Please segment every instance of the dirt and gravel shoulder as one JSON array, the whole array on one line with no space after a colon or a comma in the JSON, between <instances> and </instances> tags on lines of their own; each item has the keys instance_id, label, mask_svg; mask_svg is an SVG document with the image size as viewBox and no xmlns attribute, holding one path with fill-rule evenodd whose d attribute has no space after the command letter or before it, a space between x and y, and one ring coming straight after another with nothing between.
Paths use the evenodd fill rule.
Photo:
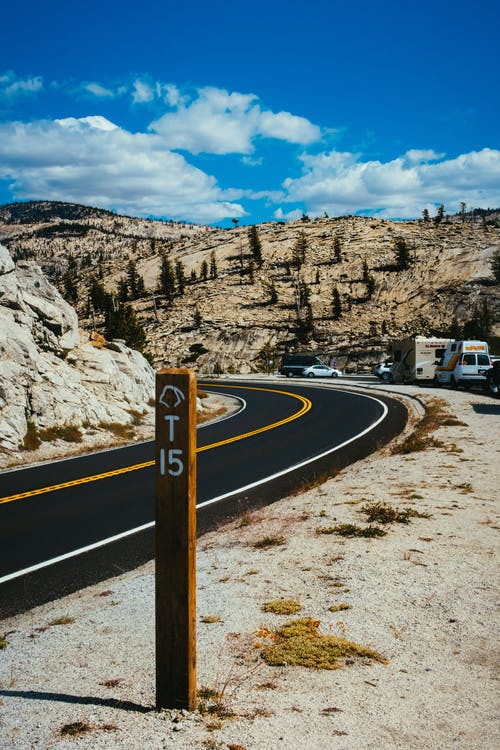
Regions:
<instances>
[{"instance_id":1,"label":"dirt and gravel shoulder","mask_svg":"<svg viewBox=\"0 0 500 750\"><path fill-rule=\"evenodd\" d=\"M492 750L500 744L498 717L498 467L500 448L500 403L482 394L406 388L428 406L439 400L441 417L424 436L428 449L396 454L391 445L329 479L203 536L198 543L197 642L199 712L154 711L154 572L151 564L0 623L0 717L0 746L20 750L48 748L149 748L256 750L314 747L343 750L404 748ZM333 670L291 666L298 652L286 650L268 664L264 659L278 643L280 626L301 619L319 634L345 639L375 651L381 658L342 652ZM391 508L399 522L368 521L370 508ZM374 527L386 532L383 536L341 536L349 523L361 534ZM262 608L284 610L286 600L302 608L293 614L275 614ZM422 416L412 408L412 430Z\"/></svg>"}]
</instances>

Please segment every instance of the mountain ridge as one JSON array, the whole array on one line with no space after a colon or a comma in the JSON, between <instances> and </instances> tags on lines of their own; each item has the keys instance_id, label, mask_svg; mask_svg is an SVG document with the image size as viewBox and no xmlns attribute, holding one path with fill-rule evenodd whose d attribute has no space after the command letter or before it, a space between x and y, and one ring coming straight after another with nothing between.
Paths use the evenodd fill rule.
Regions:
<instances>
[{"instance_id":1,"label":"mountain ridge","mask_svg":"<svg viewBox=\"0 0 500 750\"><path fill-rule=\"evenodd\" d=\"M415 334L445 333L468 324L481 309L488 309L492 336L499 336L500 292L491 269L491 261L500 250L500 232L496 209L431 220L398 221L354 216L257 224L261 259L252 250L249 227L234 224L230 229L122 216L90 207L46 201L0 206L0 239L16 258L36 260L61 290L72 263L77 291L76 307L82 327L104 332L104 318L100 311L89 308L89 293L92 277L110 294L133 307L147 337L147 348L157 366L186 364L204 372L246 372L265 368L285 350L308 349L326 358L340 360L351 369L369 366L386 352L389 340ZM173 268L175 289L171 301L159 290L161 265L165 257ZM138 297L124 291L131 261L143 282L143 291ZM408 261L402 264L398 254L402 242ZM335 287L341 312L332 308ZM184 286L175 275L180 266Z\"/></svg>"}]
</instances>

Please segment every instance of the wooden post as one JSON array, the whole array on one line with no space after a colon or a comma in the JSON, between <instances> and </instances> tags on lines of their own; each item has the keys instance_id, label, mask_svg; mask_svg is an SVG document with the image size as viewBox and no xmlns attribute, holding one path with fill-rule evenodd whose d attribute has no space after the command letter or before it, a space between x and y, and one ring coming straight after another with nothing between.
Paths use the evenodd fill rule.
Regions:
<instances>
[{"instance_id":1,"label":"wooden post","mask_svg":"<svg viewBox=\"0 0 500 750\"><path fill-rule=\"evenodd\" d=\"M196 601L195 597L196 573L196 382L194 372L185 369L161 369L156 376L156 523L155 527L156 635L156 708L181 708L194 709L196 705Z\"/></svg>"}]
</instances>

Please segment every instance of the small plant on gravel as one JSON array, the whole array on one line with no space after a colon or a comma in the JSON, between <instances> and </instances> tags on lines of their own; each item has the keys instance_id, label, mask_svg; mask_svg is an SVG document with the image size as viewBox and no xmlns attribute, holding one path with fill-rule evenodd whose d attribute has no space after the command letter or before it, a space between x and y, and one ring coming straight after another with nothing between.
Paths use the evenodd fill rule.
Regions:
<instances>
[{"instance_id":1,"label":"small plant on gravel","mask_svg":"<svg viewBox=\"0 0 500 750\"><path fill-rule=\"evenodd\" d=\"M74 618L70 616L63 616L56 618L49 622L48 626L54 626L71 624L75 622L75 618Z\"/></svg>"},{"instance_id":2,"label":"small plant on gravel","mask_svg":"<svg viewBox=\"0 0 500 750\"><path fill-rule=\"evenodd\" d=\"M363 537L368 538L381 537L386 535L386 531L376 526L360 527L354 524L346 523L328 527L319 527L316 529L316 533L321 534L333 534L345 537Z\"/></svg>"},{"instance_id":3,"label":"small plant on gravel","mask_svg":"<svg viewBox=\"0 0 500 750\"><path fill-rule=\"evenodd\" d=\"M289 621L274 631L273 637L274 643L263 648L262 657L269 666L303 666L315 669L337 669L342 667L341 659L351 659L356 656L378 661L387 665L387 660L374 650L350 641L338 636L324 635L319 632L320 621L311 618L306 618Z\"/></svg>"},{"instance_id":4,"label":"small plant on gravel","mask_svg":"<svg viewBox=\"0 0 500 750\"><path fill-rule=\"evenodd\" d=\"M375 503L367 503L359 510L366 515L369 523L375 522L383 524L396 523L409 524L412 517L429 518L430 514L420 512L411 508L406 508L402 510L398 510L387 503L381 502Z\"/></svg>"},{"instance_id":5,"label":"small plant on gravel","mask_svg":"<svg viewBox=\"0 0 500 750\"><path fill-rule=\"evenodd\" d=\"M94 730L94 726L86 722L82 721L79 721L66 724L60 729L59 734L64 737L76 737L83 734L90 732Z\"/></svg>"},{"instance_id":6,"label":"small plant on gravel","mask_svg":"<svg viewBox=\"0 0 500 750\"><path fill-rule=\"evenodd\" d=\"M263 612L266 612L281 615L290 615L300 611L302 609L302 605L298 602L294 600L274 600L263 604L261 608Z\"/></svg>"},{"instance_id":7,"label":"small plant on gravel","mask_svg":"<svg viewBox=\"0 0 500 750\"><path fill-rule=\"evenodd\" d=\"M352 605L344 603L333 605L332 605L327 609L331 612L335 612L352 609Z\"/></svg>"},{"instance_id":8,"label":"small plant on gravel","mask_svg":"<svg viewBox=\"0 0 500 750\"><path fill-rule=\"evenodd\" d=\"M0 650L6 649L9 644L9 641L6 639L5 635L0 635Z\"/></svg>"},{"instance_id":9,"label":"small plant on gravel","mask_svg":"<svg viewBox=\"0 0 500 750\"><path fill-rule=\"evenodd\" d=\"M201 622L206 624L219 623L223 622L223 620L218 616L204 616L201 618Z\"/></svg>"},{"instance_id":10,"label":"small plant on gravel","mask_svg":"<svg viewBox=\"0 0 500 750\"><path fill-rule=\"evenodd\" d=\"M277 546L283 545L287 542L283 536L273 535L268 535L259 540L255 541L252 546L256 549L266 549Z\"/></svg>"},{"instance_id":11,"label":"small plant on gravel","mask_svg":"<svg viewBox=\"0 0 500 750\"><path fill-rule=\"evenodd\" d=\"M231 717L234 713L224 704L224 689L220 691L209 687L201 687L197 694L198 698L198 709L201 714L206 715L216 716L221 719Z\"/></svg>"}]
</instances>

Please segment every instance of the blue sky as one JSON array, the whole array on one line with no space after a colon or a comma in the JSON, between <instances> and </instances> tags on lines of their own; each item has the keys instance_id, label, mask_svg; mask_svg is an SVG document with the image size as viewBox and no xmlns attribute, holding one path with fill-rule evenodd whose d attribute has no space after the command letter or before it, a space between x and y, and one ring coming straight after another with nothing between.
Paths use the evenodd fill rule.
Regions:
<instances>
[{"instance_id":1,"label":"blue sky","mask_svg":"<svg viewBox=\"0 0 500 750\"><path fill-rule=\"evenodd\" d=\"M0 32L0 204L17 200L44 199L75 201L133 215L229 225L234 217L244 224L309 215L369 214L389 218L414 218L442 203L451 214L465 201L468 207L500 207L499 3L493 0L404 3L400 1L278 0L226 0L136 3L107 0L27 2L4 7Z\"/></svg>"}]
</instances>

